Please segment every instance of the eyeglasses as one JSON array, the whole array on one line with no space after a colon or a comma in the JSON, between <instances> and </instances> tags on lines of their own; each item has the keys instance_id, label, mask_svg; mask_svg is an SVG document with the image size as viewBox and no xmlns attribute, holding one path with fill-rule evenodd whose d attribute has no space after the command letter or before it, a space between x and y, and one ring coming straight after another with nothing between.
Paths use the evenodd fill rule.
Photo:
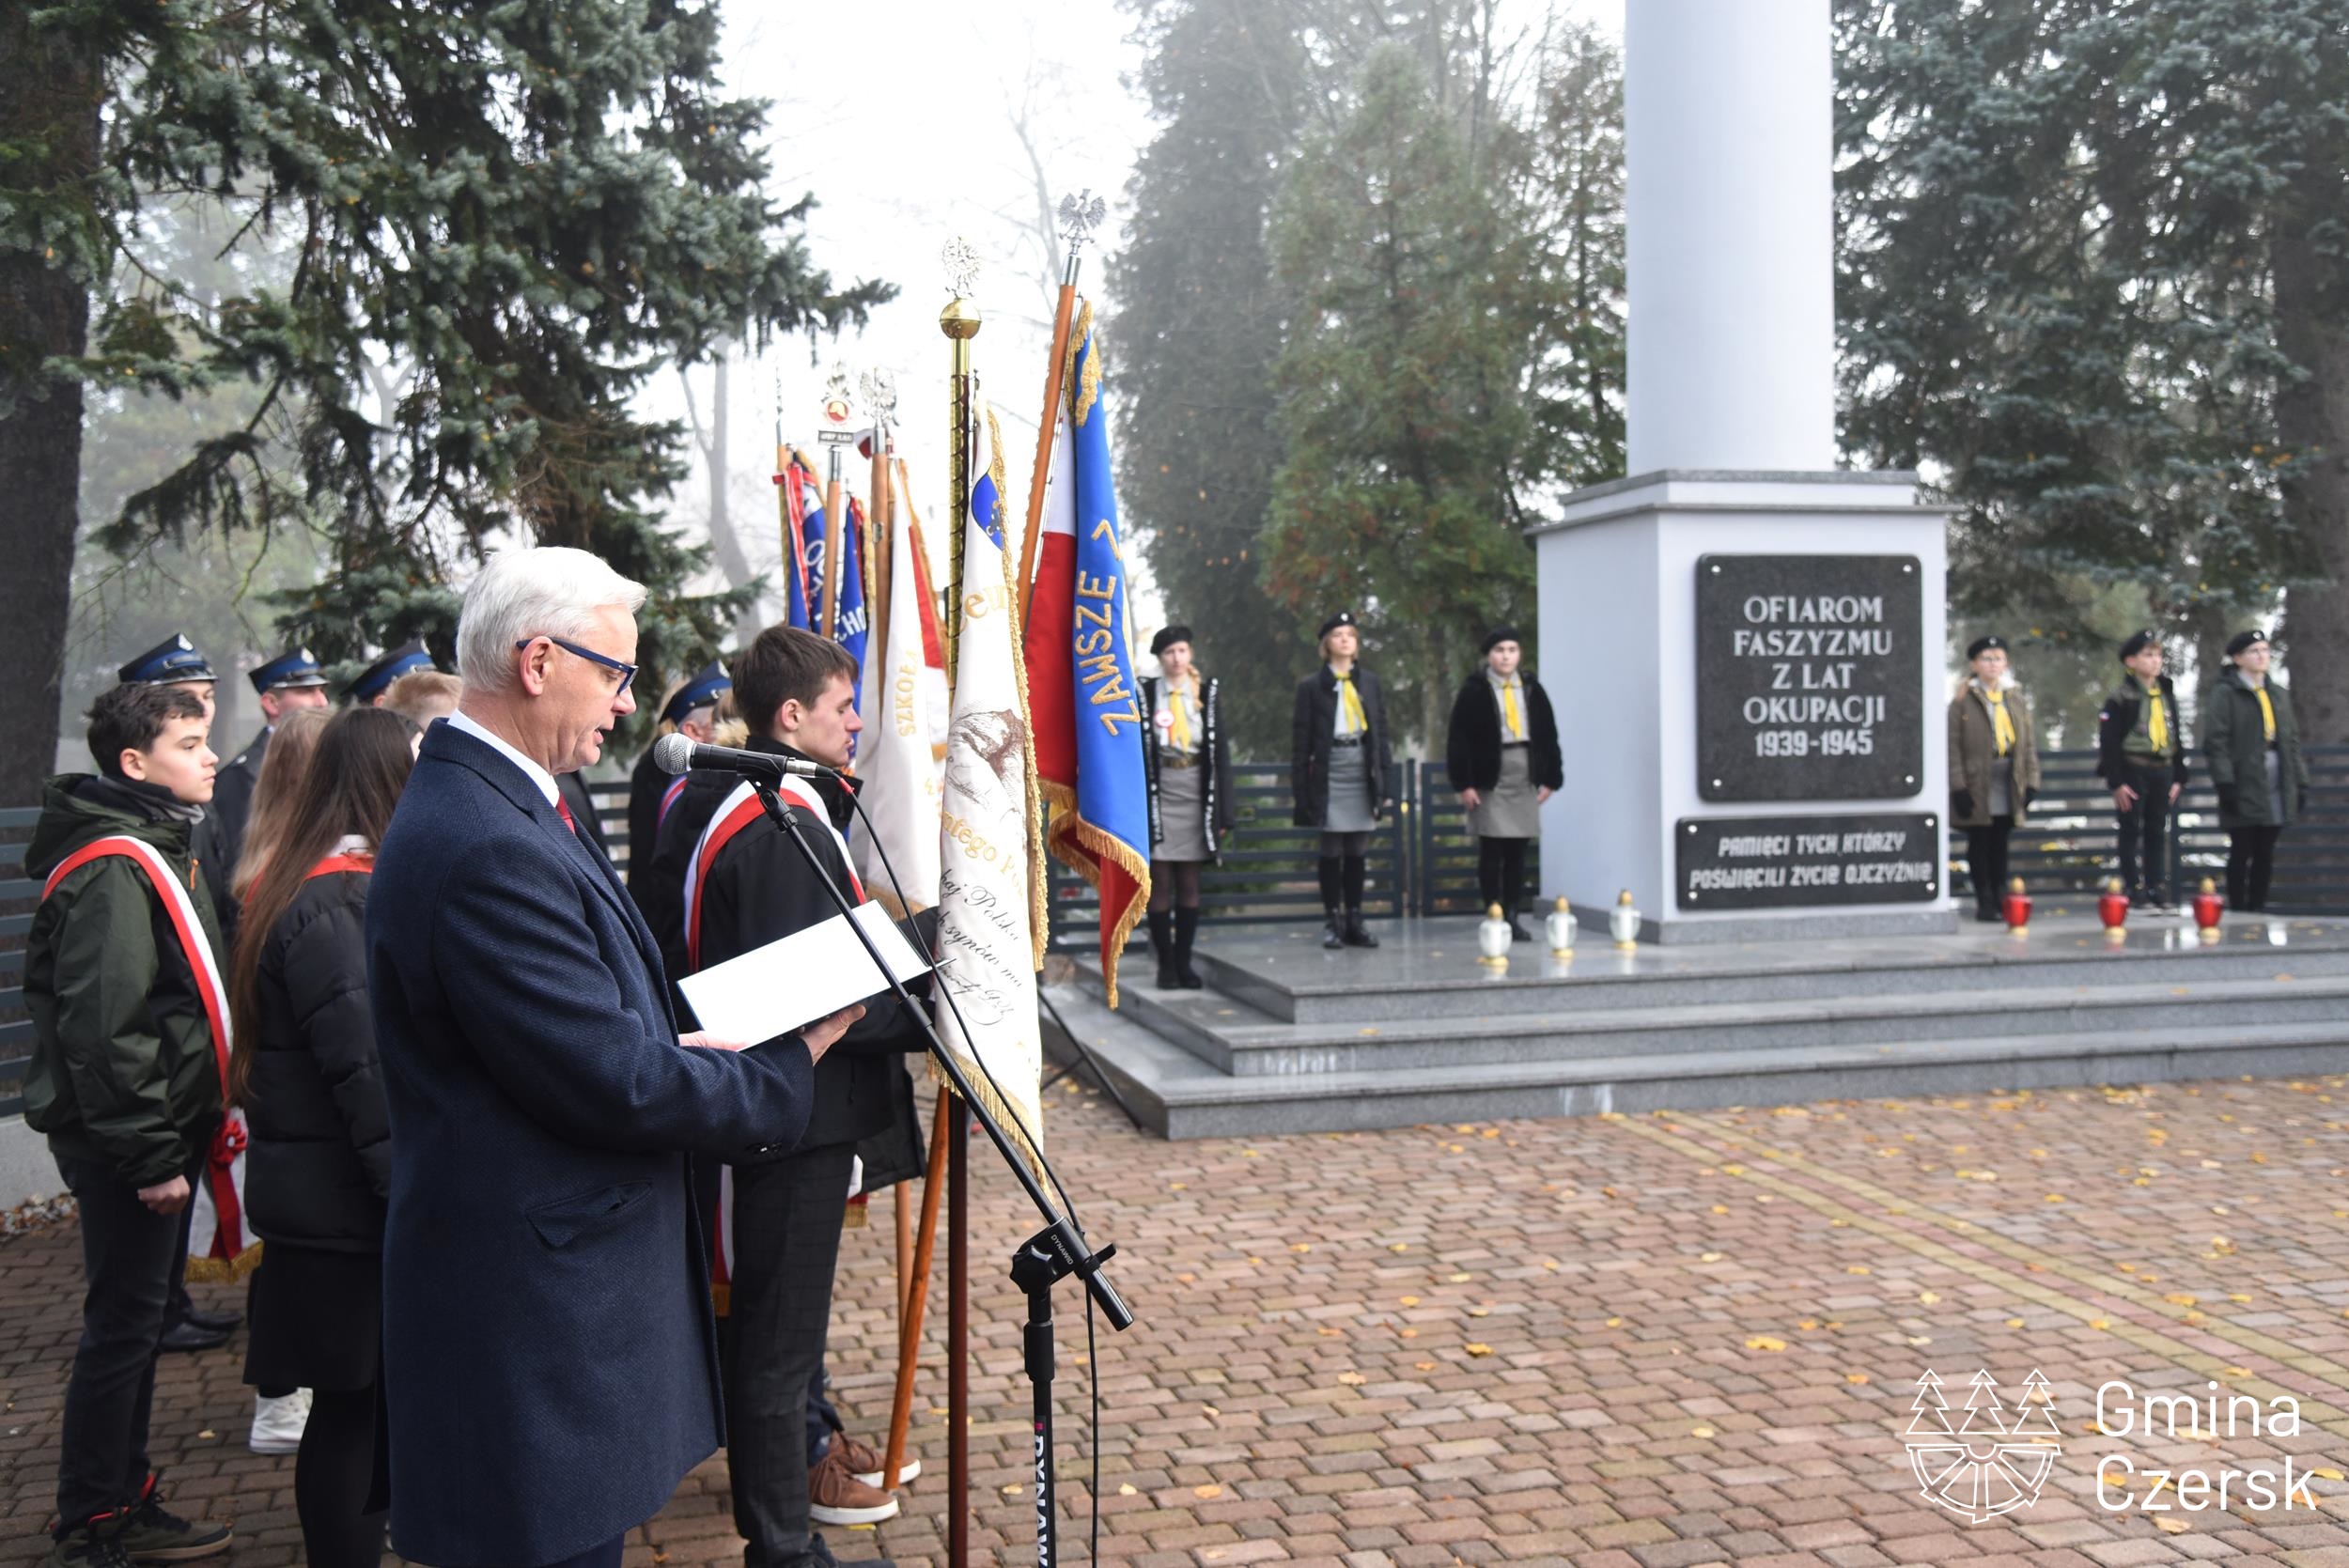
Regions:
<instances>
[{"instance_id":1,"label":"eyeglasses","mask_svg":"<svg viewBox=\"0 0 2349 1568\"><path fill-rule=\"evenodd\" d=\"M547 641L567 651L606 668L619 672L620 677L614 695L626 691L639 669L639 665L616 660L564 639L542 633ZM517 650L525 649L537 638L528 638L515 644Z\"/></svg>"}]
</instances>

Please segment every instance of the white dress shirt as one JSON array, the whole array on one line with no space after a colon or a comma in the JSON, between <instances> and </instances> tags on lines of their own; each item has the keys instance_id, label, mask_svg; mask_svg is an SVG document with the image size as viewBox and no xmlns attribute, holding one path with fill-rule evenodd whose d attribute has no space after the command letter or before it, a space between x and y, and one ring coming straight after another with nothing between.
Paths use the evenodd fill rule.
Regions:
<instances>
[{"instance_id":1,"label":"white dress shirt","mask_svg":"<svg viewBox=\"0 0 2349 1568\"><path fill-rule=\"evenodd\" d=\"M446 718L445 722L453 727L488 744L509 760L531 779L551 805L559 804L559 791L554 776L542 766L459 709Z\"/></svg>"}]
</instances>

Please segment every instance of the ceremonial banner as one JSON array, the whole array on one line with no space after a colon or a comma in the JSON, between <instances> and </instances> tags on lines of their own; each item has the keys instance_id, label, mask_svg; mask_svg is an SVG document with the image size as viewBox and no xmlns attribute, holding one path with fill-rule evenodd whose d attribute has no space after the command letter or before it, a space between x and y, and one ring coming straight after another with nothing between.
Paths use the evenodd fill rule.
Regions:
<instances>
[{"instance_id":1,"label":"ceremonial banner","mask_svg":"<svg viewBox=\"0 0 2349 1568\"><path fill-rule=\"evenodd\" d=\"M941 829L940 770L931 737L931 709L936 698L929 679L925 638L932 618L924 614L923 576L915 570L910 520L897 521L881 543L890 562L883 643L863 661L861 707L866 722L858 754L859 793L873 831L856 836L865 884L880 898L893 897L880 850L895 872L910 908L891 912L901 915L937 905L939 895Z\"/></svg>"},{"instance_id":2,"label":"ceremonial banner","mask_svg":"<svg viewBox=\"0 0 2349 1568\"><path fill-rule=\"evenodd\" d=\"M821 547L824 524L823 510L810 473L794 458L777 481L784 486L793 559L785 563L786 624L801 629L816 629L821 600Z\"/></svg>"},{"instance_id":3,"label":"ceremonial banner","mask_svg":"<svg viewBox=\"0 0 2349 1568\"><path fill-rule=\"evenodd\" d=\"M859 712L871 712L862 702L862 677L867 648L869 619L861 551L864 518L863 504L853 496L845 498L846 524L839 532L838 558L842 574L835 611L834 640L849 652L859 667L856 698ZM863 753L860 737L851 737L851 765L861 768Z\"/></svg>"},{"instance_id":4,"label":"ceremonial banner","mask_svg":"<svg viewBox=\"0 0 2349 1568\"><path fill-rule=\"evenodd\" d=\"M1029 846L1034 768L1018 635L1013 564L1003 521L1003 465L991 418L981 443L976 394L968 436L973 474L963 515L964 560L957 679L943 778L938 980L958 1006L967 1037L941 996L935 1014L939 1033L972 1079L975 1093L997 1116L1017 1119L1040 1153L1041 1056L1034 934L1042 920Z\"/></svg>"},{"instance_id":5,"label":"ceremonial banner","mask_svg":"<svg viewBox=\"0 0 2349 1568\"><path fill-rule=\"evenodd\" d=\"M1097 355L1088 303L1073 328L1043 513L1043 532L1024 649L1034 718L1037 769L1050 815L1049 852L1082 875L1099 894L1099 951L1109 1005L1118 1005L1118 959L1149 897L1149 837L1143 747L1148 727L1140 706L1128 637L1127 591Z\"/></svg>"}]
</instances>

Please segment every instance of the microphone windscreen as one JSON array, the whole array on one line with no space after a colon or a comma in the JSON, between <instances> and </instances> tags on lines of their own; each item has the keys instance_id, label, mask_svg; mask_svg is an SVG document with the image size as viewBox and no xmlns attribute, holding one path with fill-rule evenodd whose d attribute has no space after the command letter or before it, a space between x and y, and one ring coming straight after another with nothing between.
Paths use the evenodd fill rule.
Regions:
<instances>
[{"instance_id":1,"label":"microphone windscreen","mask_svg":"<svg viewBox=\"0 0 2349 1568\"><path fill-rule=\"evenodd\" d=\"M694 743L690 737L680 733L673 733L656 739L653 749L653 759L657 768L666 774L676 775L688 771L691 766Z\"/></svg>"}]
</instances>

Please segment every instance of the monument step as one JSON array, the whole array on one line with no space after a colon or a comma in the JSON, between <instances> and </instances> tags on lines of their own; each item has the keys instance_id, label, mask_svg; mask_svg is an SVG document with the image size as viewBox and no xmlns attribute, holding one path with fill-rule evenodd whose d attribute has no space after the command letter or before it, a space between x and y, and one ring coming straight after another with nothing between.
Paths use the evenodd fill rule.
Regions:
<instances>
[{"instance_id":1,"label":"monument step","mask_svg":"<svg viewBox=\"0 0 2349 1568\"><path fill-rule=\"evenodd\" d=\"M2254 1025L2321 1021L2349 1016L2349 975L2301 978L2286 973L2255 979L1988 989L1592 1009L1544 1014L1446 1013L1449 998L1437 1000L1421 1017L1377 1024L1295 1024L1283 1022L1234 999L1205 991L1162 991L1128 981L1121 986L1121 1004L1135 1019L1221 1072L1240 1077L1337 1073L1483 1063L1519 1063L1714 1049L1799 1049L1845 1045L1893 1046L1999 1034L2026 1035L2190 1029L2221 1032ZM1089 993L1100 995L1097 978L1081 971ZM1472 996L1450 1005L1472 1009Z\"/></svg>"},{"instance_id":2,"label":"monument step","mask_svg":"<svg viewBox=\"0 0 2349 1568\"><path fill-rule=\"evenodd\" d=\"M1464 1011L1493 1015L1775 1001L1864 995L1890 996L2124 984L2159 985L2349 975L2349 924L2232 917L2217 945L2205 945L2177 918L2137 919L2123 945L2108 944L2091 915L2060 909L2035 920L2030 936L2014 939L1997 925L1970 924L1950 935L1673 948L1644 946L1625 954L1585 928L1571 960L1554 960L1539 943L1516 945L1507 972L1492 976L1475 965L1474 922L1458 917L1372 923L1385 945L1376 951L1323 952L1313 932L1207 927L1194 960L1211 988L1283 1023L1380 1024ZM1148 956L1139 951L1127 958L1126 975L1147 979Z\"/></svg>"},{"instance_id":3,"label":"monument step","mask_svg":"<svg viewBox=\"0 0 2349 1568\"><path fill-rule=\"evenodd\" d=\"M2310 1021L2256 1025L2217 1032L2201 1028L2014 1034L1889 1045L1837 1045L1801 1050L1730 1048L1297 1074L1227 1075L1076 985L1049 987L1061 1017L1148 1126L1173 1139L1353 1130L1505 1118L1788 1105L1828 1100L2255 1076L2299 1076L2339 1070L2349 1022ZM1064 1061L1072 1055L1066 1036L1047 1018L1047 1050Z\"/></svg>"}]
</instances>

